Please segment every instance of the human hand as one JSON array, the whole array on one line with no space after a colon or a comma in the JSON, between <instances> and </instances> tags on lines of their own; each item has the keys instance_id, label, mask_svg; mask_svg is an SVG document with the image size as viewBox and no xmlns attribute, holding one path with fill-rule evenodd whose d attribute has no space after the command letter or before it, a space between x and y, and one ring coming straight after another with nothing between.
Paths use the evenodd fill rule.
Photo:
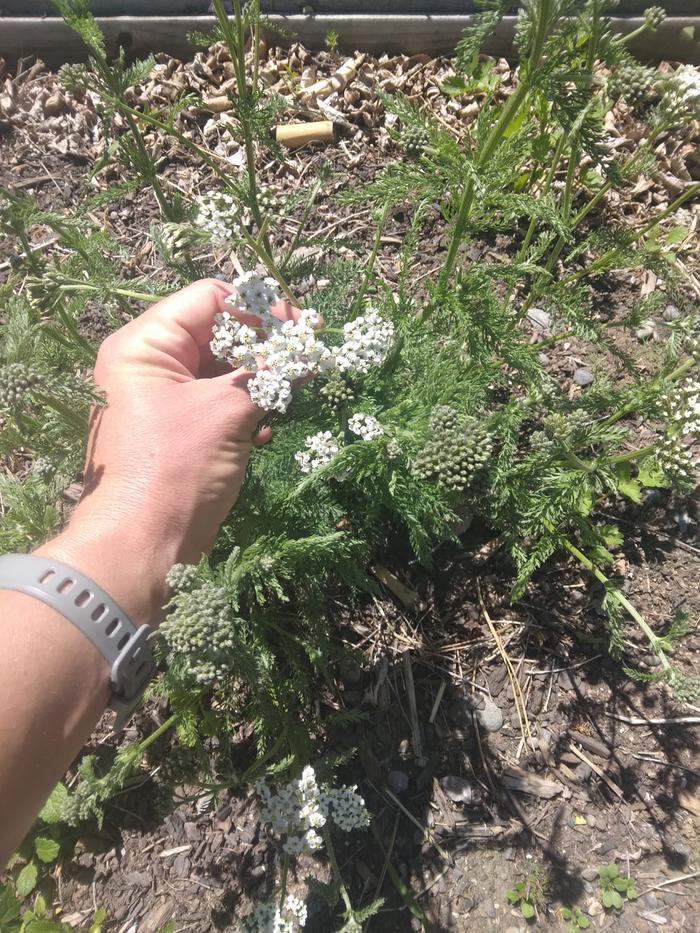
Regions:
<instances>
[{"instance_id":1,"label":"human hand","mask_svg":"<svg viewBox=\"0 0 700 933\"><path fill-rule=\"evenodd\" d=\"M72 550L75 567L90 575L85 556L101 553L95 577L132 615L152 617L166 597L164 577L173 562L195 562L211 550L219 527L237 499L253 445L269 440L270 428L255 433L264 412L252 403L245 387L251 374L241 370L224 372L208 348L215 314L231 307L223 303L234 290L232 286L216 280L202 280L167 298L107 338L99 350L94 375L96 386L106 395L106 407L94 410L89 434L84 493L65 534L47 546L48 552L70 564ZM102 567L114 557L133 582L129 589L110 579ZM272 311L283 320L298 315L288 302L279 302ZM142 594L137 600L134 588Z\"/></svg>"}]
</instances>

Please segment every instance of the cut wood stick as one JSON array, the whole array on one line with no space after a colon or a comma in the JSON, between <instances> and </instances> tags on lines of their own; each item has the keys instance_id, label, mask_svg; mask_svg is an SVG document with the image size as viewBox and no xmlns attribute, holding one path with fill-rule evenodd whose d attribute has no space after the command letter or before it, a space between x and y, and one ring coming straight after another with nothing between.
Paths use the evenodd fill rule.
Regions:
<instances>
[{"instance_id":1,"label":"cut wood stick","mask_svg":"<svg viewBox=\"0 0 700 933\"><path fill-rule=\"evenodd\" d=\"M294 123L277 126L275 131L276 141L280 144L292 149L299 148L310 143L325 143L336 142L336 130L334 122L330 120L300 123Z\"/></svg>"},{"instance_id":2,"label":"cut wood stick","mask_svg":"<svg viewBox=\"0 0 700 933\"><path fill-rule=\"evenodd\" d=\"M672 718L632 718L610 713L606 713L609 717L628 724L637 726L646 725L693 725L700 724L700 716L695 716Z\"/></svg>"},{"instance_id":3,"label":"cut wood stick","mask_svg":"<svg viewBox=\"0 0 700 933\"><path fill-rule=\"evenodd\" d=\"M599 767L580 749L576 747L574 743L570 743L569 748L571 752L590 768L595 773L599 776L613 793L621 799L624 797L624 793L615 782L607 776L603 770Z\"/></svg>"},{"instance_id":4,"label":"cut wood stick","mask_svg":"<svg viewBox=\"0 0 700 933\"><path fill-rule=\"evenodd\" d=\"M365 61L366 55L361 53L356 59L352 58L346 60L332 76L322 79L303 89L302 94L304 98L313 97L324 98L344 89L355 77L358 70Z\"/></svg>"},{"instance_id":5,"label":"cut wood stick","mask_svg":"<svg viewBox=\"0 0 700 933\"><path fill-rule=\"evenodd\" d=\"M412 736L412 741L414 756L418 758L422 757L423 752L422 747L422 737L419 723L411 656L410 651L406 651L403 656L403 662L404 674L408 699Z\"/></svg>"},{"instance_id":6,"label":"cut wood stick","mask_svg":"<svg viewBox=\"0 0 700 933\"><path fill-rule=\"evenodd\" d=\"M700 875L700 870L684 875L663 881L642 891L638 894L638 898L643 897L644 895L656 890L684 881L692 879Z\"/></svg>"}]
</instances>

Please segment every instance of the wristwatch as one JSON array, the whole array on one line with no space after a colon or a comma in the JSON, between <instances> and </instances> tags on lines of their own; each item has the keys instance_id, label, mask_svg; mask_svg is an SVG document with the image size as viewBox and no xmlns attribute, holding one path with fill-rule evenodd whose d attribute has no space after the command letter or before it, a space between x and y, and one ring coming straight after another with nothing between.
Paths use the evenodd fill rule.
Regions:
<instances>
[{"instance_id":1,"label":"wristwatch","mask_svg":"<svg viewBox=\"0 0 700 933\"><path fill-rule=\"evenodd\" d=\"M97 648L110 666L110 683L113 690L109 706L117 712L116 729L122 729L140 702L143 692L156 671L149 642L154 632L150 626L144 625L137 628L114 600L97 584L79 571L59 561L36 555L10 554L0 556L0 589L9 589L33 596L51 607L75 625Z\"/></svg>"}]
</instances>

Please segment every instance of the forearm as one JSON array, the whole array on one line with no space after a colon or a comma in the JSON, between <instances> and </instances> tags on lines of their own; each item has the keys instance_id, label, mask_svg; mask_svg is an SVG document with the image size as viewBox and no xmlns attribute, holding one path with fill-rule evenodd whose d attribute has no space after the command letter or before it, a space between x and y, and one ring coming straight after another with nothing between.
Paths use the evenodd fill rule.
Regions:
<instances>
[{"instance_id":1,"label":"forearm","mask_svg":"<svg viewBox=\"0 0 700 933\"><path fill-rule=\"evenodd\" d=\"M109 665L90 641L67 619L30 595L0 589L0 748L0 865L19 844L48 795L81 750L110 699ZM79 507L68 530L35 553L55 558L77 569L103 587L137 625L157 622L165 599L165 564L175 559L164 545L157 549L120 515L108 523L86 502Z\"/></svg>"}]
</instances>

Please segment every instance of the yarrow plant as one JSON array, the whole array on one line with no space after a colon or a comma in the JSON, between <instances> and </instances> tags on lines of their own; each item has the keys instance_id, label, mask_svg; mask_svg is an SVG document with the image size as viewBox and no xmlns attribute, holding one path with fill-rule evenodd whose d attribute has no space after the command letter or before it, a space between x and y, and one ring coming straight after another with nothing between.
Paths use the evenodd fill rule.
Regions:
<instances>
[{"instance_id":1,"label":"yarrow plant","mask_svg":"<svg viewBox=\"0 0 700 933\"><path fill-rule=\"evenodd\" d=\"M325 843L328 849L335 877L335 883L345 902L346 914L346 925L351 926L359 915L353 910L340 875L329 828L330 823L343 832L368 828L370 817L363 798L357 793L357 787L336 787L326 784L319 784L313 766L306 766L299 777L290 781L273 792L264 778L257 781L256 789L262 801L261 822L269 825L276 834L283 838L284 865L279 905L264 905L243 921L242 930L267 930L265 926L246 926L246 924L264 923L293 924L270 929L293 930L305 925L307 910L299 898L291 898L285 891L290 858L317 853ZM371 907L371 913L382 903L377 901ZM369 916L366 907L361 916Z\"/></svg>"},{"instance_id":2,"label":"yarrow plant","mask_svg":"<svg viewBox=\"0 0 700 933\"><path fill-rule=\"evenodd\" d=\"M343 241L342 251L311 222L326 177L283 198L261 185L256 167L278 158L271 131L283 106L297 112L296 80L285 100L264 81L259 3L213 1L218 29L211 52L236 79L227 127L246 155L240 172L190 133L201 103L186 93L166 105L138 103L155 62L110 61L102 35L84 0L58 0L61 11L89 47L90 64L61 69L66 94L90 94L106 150L84 211L47 213L26 194L0 191L0 227L14 245L0 353L0 455L17 470L0 474L0 544L5 551L26 549L61 527L62 493L80 472L89 406L101 403L87 383L98 341L85 329L98 304L109 329L193 278L239 271L228 307L214 322L210 346L216 359L249 374L249 396L275 423L274 440L253 454L240 500L224 524L209 560L171 572L172 598L159 643L161 674L152 692L168 699L174 728L207 789L234 784L233 739L249 721L266 764L291 761L297 770L317 752L326 712L319 700L318 678L329 684L340 647L328 609L330 592L368 590L378 554L431 564L467 514L476 516L512 560L511 598L526 596L540 569L573 562L603 587L610 651L634 678L663 682L680 700L692 699L700 685L673 653L684 628L676 619L654 631L609 571L624 534L605 517L624 499L640 504L649 488L683 496L694 484L699 408L700 321L678 254L693 229L689 213L700 186L692 180L646 213L605 210L609 198L634 199L638 180L655 178L661 141L686 138L700 101L700 72L686 65L667 75L634 61L627 36L615 36L605 3L580 3L578 15L564 0L525 0L519 13L512 87L480 49L501 18L497 8L476 15L457 48L450 76L434 92L453 99L457 135L431 116L431 102L382 92L380 114L389 113L390 163L367 185L348 185L342 200L376 208L374 246ZM105 205L135 191L154 199L162 220L151 232L164 266L147 277L124 265L123 242L91 221L93 201ZM292 851L299 843L308 858L331 828L352 826L363 808L349 793L337 797L311 777L292 822L270 810ZM92 815L141 758L125 755L113 780L88 764L69 796L74 821ZM182 195L162 170L160 155L169 136L199 172L195 196ZM600 307L600 282L614 299L617 284L639 281L645 269L656 273L657 290L626 307ZM578 381L551 360L569 339L592 368L598 359L613 376ZM621 97L636 108L635 146L631 152L611 137L609 126ZM379 254L396 204L406 213L406 232L389 268ZM634 360L635 332L645 320L659 322L642 369ZM269 923L297 922L280 898ZM649 650L659 659L652 675L637 662ZM661 14L652 8L640 30L659 28ZM427 264L422 244L428 235L438 243ZM48 228L57 244L34 250ZM640 446L639 420L653 436ZM287 215L292 223L271 223L271 212ZM670 301L678 312L667 320L661 307ZM497 258L482 243L502 242ZM120 187L110 187L109 160Z\"/></svg>"}]
</instances>

